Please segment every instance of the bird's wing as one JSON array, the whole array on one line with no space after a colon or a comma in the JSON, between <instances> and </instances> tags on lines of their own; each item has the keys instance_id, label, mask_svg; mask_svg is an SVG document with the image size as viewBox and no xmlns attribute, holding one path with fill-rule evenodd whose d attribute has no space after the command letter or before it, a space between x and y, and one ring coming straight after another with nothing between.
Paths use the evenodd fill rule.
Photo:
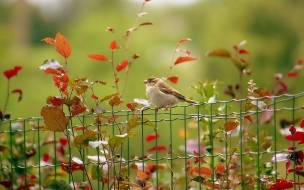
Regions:
<instances>
[{"instance_id":1,"label":"bird's wing","mask_svg":"<svg viewBox=\"0 0 304 190\"><path fill-rule=\"evenodd\" d=\"M186 99L183 95L174 89L169 85L163 82L161 83L159 83L158 86L160 91L166 94L170 94L176 97L181 100L184 100L185 102Z\"/></svg>"}]
</instances>

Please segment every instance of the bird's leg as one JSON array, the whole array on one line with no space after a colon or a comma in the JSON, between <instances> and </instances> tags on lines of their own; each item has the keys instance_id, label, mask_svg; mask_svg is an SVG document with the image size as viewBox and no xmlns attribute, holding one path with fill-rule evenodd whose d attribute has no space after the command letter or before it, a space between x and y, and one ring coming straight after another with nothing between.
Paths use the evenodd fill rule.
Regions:
<instances>
[{"instance_id":1,"label":"bird's leg","mask_svg":"<svg viewBox=\"0 0 304 190\"><path fill-rule=\"evenodd\" d=\"M156 107L155 108L155 112L158 112L158 109L160 108Z\"/></svg>"}]
</instances>

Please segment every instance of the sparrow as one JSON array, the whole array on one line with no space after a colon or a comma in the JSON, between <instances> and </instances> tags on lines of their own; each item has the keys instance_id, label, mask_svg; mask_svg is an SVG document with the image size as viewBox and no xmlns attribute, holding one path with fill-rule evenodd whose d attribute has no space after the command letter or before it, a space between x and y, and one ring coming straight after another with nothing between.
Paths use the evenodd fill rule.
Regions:
<instances>
[{"instance_id":1,"label":"sparrow","mask_svg":"<svg viewBox=\"0 0 304 190\"><path fill-rule=\"evenodd\" d=\"M177 103L182 102L187 102L191 104L198 104L195 101L188 99L176 90L169 85L162 79L154 77L147 78L149 79L143 81L143 82L146 86L146 94L150 101L150 102L156 106L155 111L156 109L157 112L158 108L162 108L165 107L166 109L171 106L172 106Z\"/></svg>"}]
</instances>

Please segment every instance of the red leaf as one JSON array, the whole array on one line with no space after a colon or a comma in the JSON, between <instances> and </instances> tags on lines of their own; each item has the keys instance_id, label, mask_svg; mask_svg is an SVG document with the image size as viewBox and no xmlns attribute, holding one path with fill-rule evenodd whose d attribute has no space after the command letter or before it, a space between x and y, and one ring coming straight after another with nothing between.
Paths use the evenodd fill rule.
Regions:
<instances>
[{"instance_id":1,"label":"red leaf","mask_svg":"<svg viewBox=\"0 0 304 190\"><path fill-rule=\"evenodd\" d=\"M61 75L61 72L59 70L51 68L46 68L44 71L45 74Z\"/></svg>"},{"instance_id":2,"label":"red leaf","mask_svg":"<svg viewBox=\"0 0 304 190\"><path fill-rule=\"evenodd\" d=\"M21 102L22 96L22 90L20 89L16 89L11 92L12 93L19 93L18 103L20 100Z\"/></svg>"},{"instance_id":3,"label":"red leaf","mask_svg":"<svg viewBox=\"0 0 304 190\"><path fill-rule=\"evenodd\" d=\"M195 58L187 56L182 56L178 57L178 58L174 63L174 65L180 64L181 63L189 61L197 60L199 58Z\"/></svg>"},{"instance_id":4,"label":"red leaf","mask_svg":"<svg viewBox=\"0 0 304 190\"><path fill-rule=\"evenodd\" d=\"M113 51L118 48L119 48L119 47L116 41L115 40L111 42L110 46L109 46L112 51Z\"/></svg>"},{"instance_id":5,"label":"red leaf","mask_svg":"<svg viewBox=\"0 0 304 190\"><path fill-rule=\"evenodd\" d=\"M12 182L9 180L2 180L4 181L0 181L0 184L4 186L6 188L10 188L12 186Z\"/></svg>"},{"instance_id":6,"label":"red leaf","mask_svg":"<svg viewBox=\"0 0 304 190\"><path fill-rule=\"evenodd\" d=\"M290 72L286 75L289 77L294 77L298 75L298 73L293 71L294 72Z\"/></svg>"},{"instance_id":7,"label":"red leaf","mask_svg":"<svg viewBox=\"0 0 304 190\"><path fill-rule=\"evenodd\" d=\"M122 63L118 64L116 67L116 71L118 72L122 70L126 67L128 66L129 62L128 60L123 60Z\"/></svg>"},{"instance_id":8,"label":"red leaf","mask_svg":"<svg viewBox=\"0 0 304 190\"><path fill-rule=\"evenodd\" d=\"M117 78L114 82L114 83L118 83L119 82L119 78Z\"/></svg>"},{"instance_id":9,"label":"red leaf","mask_svg":"<svg viewBox=\"0 0 304 190\"><path fill-rule=\"evenodd\" d=\"M238 52L241 54L249 54L249 51L245 49L240 49Z\"/></svg>"},{"instance_id":10,"label":"red leaf","mask_svg":"<svg viewBox=\"0 0 304 190\"><path fill-rule=\"evenodd\" d=\"M180 39L178 43L180 43L178 44L183 43L187 41L191 41L191 39L189 38L182 38L181 41Z\"/></svg>"},{"instance_id":11,"label":"red leaf","mask_svg":"<svg viewBox=\"0 0 304 190\"><path fill-rule=\"evenodd\" d=\"M196 173L200 175L204 174L205 175L212 175L212 170L210 168L204 167L203 166L199 168L197 167L193 168L190 170L190 174Z\"/></svg>"},{"instance_id":12,"label":"red leaf","mask_svg":"<svg viewBox=\"0 0 304 190\"><path fill-rule=\"evenodd\" d=\"M65 138L60 138L58 141L61 146L66 146L68 144L68 140Z\"/></svg>"},{"instance_id":13,"label":"red leaf","mask_svg":"<svg viewBox=\"0 0 304 190\"><path fill-rule=\"evenodd\" d=\"M154 134L150 134L146 136L146 142L149 142L156 139L160 137L160 135L158 134L156 134L152 133Z\"/></svg>"},{"instance_id":14,"label":"red leaf","mask_svg":"<svg viewBox=\"0 0 304 190\"><path fill-rule=\"evenodd\" d=\"M292 125L289 129L289 130L292 135L296 132L296 128L293 126Z\"/></svg>"},{"instance_id":15,"label":"red leaf","mask_svg":"<svg viewBox=\"0 0 304 190\"><path fill-rule=\"evenodd\" d=\"M48 101L54 106L60 106L64 104L66 100L64 99L66 98L53 96L49 98L48 97Z\"/></svg>"},{"instance_id":16,"label":"red leaf","mask_svg":"<svg viewBox=\"0 0 304 190\"><path fill-rule=\"evenodd\" d=\"M269 190L282 190L286 189L291 188L293 187L293 183L292 181L288 181L280 179L277 179L276 183L271 185L269 188Z\"/></svg>"},{"instance_id":17,"label":"red leaf","mask_svg":"<svg viewBox=\"0 0 304 190\"><path fill-rule=\"evenodd\" d=\"M131 103L127 103L126 106L128 108L133 112L134 112L136 107L137 107L138 103L134 102L129 102Z\"/></svg>"},{"instance_id":18,"label":"red leaf","mask_svg":"<svg viewBox=\"0 0 304 190\"><path fill-rule=\"evenodd\" d=\"M92 94L91 97L92 98L96 100L98 100L98 97L94 94Z\"/></svg>"},{"instance_id":19,"label":"red leaf","mask_svg":"<svg viewBox=\"0 0 304 190\"><path fill-rule=\"evenodd\" d=\"M300 141L304 140L304 132L298 131L296 131L293 135L289 135L285 136L285 139L291 141Z\"/></svg>"},{"instance_id":20,"label":"red leaf","mask_svg":"<svg viewBox=\"0 0 304 190\"><path fill-rule=\"evenodd\" d=\"M114 116L108 119L108 123L114 122L118 117L119 116L114 115Z\"/></svg>"},{"instance_id":21,"label":"red leaf","mask_svg":"<svg viewBox=\"0 0 304 190\"><path fill-rule=\"evenodd\" d=\"M286 84L280 81L279 83L278 81L278 86L285 92L289 91L288 90L288 88Z\"/></svg>"},{"instance_id":22,"label":"red leaf","mask_svg":"<svg viewBox=\"0 0 304 190\"><path fill-rule=\"evenodd\" d=\"M47 37L41 40L50 44L55 44L56 42L53 38Z\"/></svg>"},{"instance_id":23,"label":"red leaf","mask_svg":"<svg viewBox=\"0 0 304 190\"><path fill-rule=\"evenodd\" d=\"M288 169L289 168L291 164L290 165L290 161L287 161L285 165L285 168Z\"/></svg>"},{"instance_id":24,"label":"red leaf","mask_svg":"<svg viewBox=\"0 0 304 190\"><path fill-rule=\"evenodd\" d=\"M172 76L170 77L169 77L166 79L173 83L176 84L178 81L178 76Z\"/></svg>"},{"instance_id":25,"label":"red leaf","mask_svg":"<svg viewBox=\"0 0 304 190\"><path fill-rule=\"evenodd\" d=\"M68 173L71 173L75 171L79 170L83 171L84 169L83 165L82 164L78 164L73 162L70 164L67 162L62 162L61 165L62 170Z\"/></svg>"},{"instance_id":26,"label":"red leaf","mask_svg":"<svg viewBox=\"0 0 304 190\"><path fill-rule=\"evenodd\" d=\"M71 108L73 108L72 111L72 116L73 116L77 115L86 111L86 107L81 106L83 105L77 104L79 105L75 105Z\"/></svg>"},{"instance_id":27,"label":"red leaf","mask_svg":"<svg viewBox=\"0 0 304 190\"><path fill-rule=\"evenodd\" d=\"M101 61L108 61L108 59L105 55L99 54L91 54L89 55L88 56L88 57L94 60Z\"/></svg>"},{"instance_id":28,"label":"red leaf","mask_svg":"<svg viewBox=\"0 0 304 190\"><path fill-rule=\"evenodd\" d=\"M219 164L215 170L215 173L218 174L222 174L226 172L226 171L225 167L221 164Z\"/></svg>"},{"instance_id":29,"label":"red leaf","mask_svg":"<svg viewBox=\"0 0 304 190\"><path fill-rule=\"evenodd\" d=\"M18 72L23 68L20 66L15 66L13 69L7 70L3 72L7 79L9 79L14 76L17 76Z\"/></svg>"},{"instance_id":30,"label":"red leaf","mask_svg":"<svg viewBox=\"0 0 304 190\"><path fill-rule=\"evenodd\" d=\"M297 61L297 64L303 64L304 63L304 59L301 59Z\"/></svg>"},{"instance_id":31,"label":"red leaf","mask_svg":"<svg viewBox=\"0 0 304 190\"><path fill-rule=\"evenodd\" d=\"M50 155L48 153L44 153L42 156L42 160L45 162L49 162L50 160Z\"/></svg>"},{"instance_id":32,"label":"red leaf","mask_svg":"<svg viewBox=\"0 0 304 190\"><path fill-rule=\"evenodd\" d=\"M303 119L300 124L300 127L303 128L304 128L304 119Z\"/></svg>"},{"instance_id":33,"label":"red leaf","mask_svg":"<svg viewBox=\"0 0 304 190\"><path fill-rule=\"evenodd\" d=\"M244 117L246 119L252 123L252 119L250 115L248 115Z\"/></svg>"},{"instance_id":34,"label":"red leaf","mask_svg":"<svg viewBox=\"0 0 304 190\"><path fill-rule=\"evenodd\" d=\"M149 25L153 25L153 23L151 22L143 22L145 23L141 23L139 26Z\"/></svg>"},{"instance_id":35,"label":"red leaf","mask_svg":"<svg viewBox=\"0 0 304 190\"><path fill-rule=\"evenodd\" d=\"M147 150L148 152L159 151L167 151L167 148L165 146L161 145L157 146L155 146Z\"/></svg>"},{"instance_id":36,"label":"red leaf","mask_svg":"<svg viewBox=\"0 0 304 190\"><path fill-rule=\"evenodd\" d=\"M87 128L84 126L77 126L79 127L75 127L74 130L85 130Z\"/></svg>"},{"instance_id":37,"label":"red leaf","mask_svg":"<svg viewBox=\"0 0 304 190\"><path fill-rule=\"evenodd\" d=\"M62 35L61 34L59 31L56 35L55 40L56 42L55 43L56 51L61 55L66 58L68 58L70 56L72 48L71 50L71 48L70 44L66 38Z\"/></svg>"}]
</instances>

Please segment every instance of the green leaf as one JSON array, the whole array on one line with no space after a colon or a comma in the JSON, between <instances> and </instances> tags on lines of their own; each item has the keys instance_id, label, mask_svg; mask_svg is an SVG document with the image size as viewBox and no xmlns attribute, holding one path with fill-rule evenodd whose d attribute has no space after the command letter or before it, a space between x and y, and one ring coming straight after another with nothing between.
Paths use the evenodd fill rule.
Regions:
<instances>
[{"instance_id":1,"label":"green leaf","mask_svg":"<svg viewBox=\"0 0 304 190\"><path fill-rule=\"evenodd\" d=\"M57 179L53 179L47 182L47 184L46 189L61 190L72 190L71 186L66 182L67 181Z\"/></svg>"},{"instance_id":2,"label":"green leaf","mask_svg":"<svg viewBox=\"0 0 304 190\"><path fill-rule=\"evenodd\" d=\"M114 148L124 143L125 141L128 137L132 137L136 136L137 133L135 131L131 131L131 132L120 135L116 135L109 139L109 141L108 141L111 148Z\"/></svg>"},{"instance_id":3,"label":"green leaf","mask_svg":"<svg viewBox=\"0 0 304 190\"><path fill-rule=\"evenodd\" d=\"M98 165L94 164L93 166L92 164L91 173L92 179L100 179L103 175L102 164L99 168Z\"/></svg>"},{"instance_id":4,"label":"green leaf","mask_svg":"<svg viewBox=\"0 0 304 190\"><path fill-rule=\"evenodd\" d=\"M228 50L222 49L214 49L216 50L212 50L206 53L206 56L211 56L222 57L226 57L230 58L231 56L230 52Z\"/></svg>"},{"instance_id":5,"label":"green leaf","mask_svg":"<svg viewBox=\"0 0 304 190\"><path fill-rule=\"evenodd\" d=\"M150 121L148 121L150 120L146 118L142 118L143 124L149 126L155 127L155 123Z\"/></svg>"},{"instance_id":6,"label":"green leaf","mask_svg":"<svg viewBox=\"0 0 304 190\"><path fill-rule=\"evenodd\" d=\"M242 160L245 162L243 163L253 163L254 162L252 158L247 154L245 154L242 156Z\"/></svg>"},{"instance_id":7,"label":"green leaf","mask_svg":"<svg viewBox=\"0 0 304 190\"><path fill-rule=\"evenodd\" d=\"M104 97L99 101L102 102L111 98L119 94L120 93L114 93L109 95L108 95Z\"/></svg>"},{"instance_id":8,"label":"green leaf","mask_svg":"<svg viewBox=\"0 0 304 190\"><path fill-rule=\"evenodd\" d=\"M89 143L90 140L92 140L92 141L96 139L96 135L101 134L106 132L104 131L99 131L87 130L83 135L79 135L75 137L73 142L72 145L77 148L82 148L86 147Z\"/></svg>"},{"instance_id":9,"label":"green leaf","mask_svg":"<svg viewBox=\"0 0 304 190\"><path fill-rule=\"evenodd\" d=\"M128 131L138 126L139 123L138 122L141 118L138 116L132 116L128 122L128 126L127 129Z\"/></svg>"}]
</instances>

